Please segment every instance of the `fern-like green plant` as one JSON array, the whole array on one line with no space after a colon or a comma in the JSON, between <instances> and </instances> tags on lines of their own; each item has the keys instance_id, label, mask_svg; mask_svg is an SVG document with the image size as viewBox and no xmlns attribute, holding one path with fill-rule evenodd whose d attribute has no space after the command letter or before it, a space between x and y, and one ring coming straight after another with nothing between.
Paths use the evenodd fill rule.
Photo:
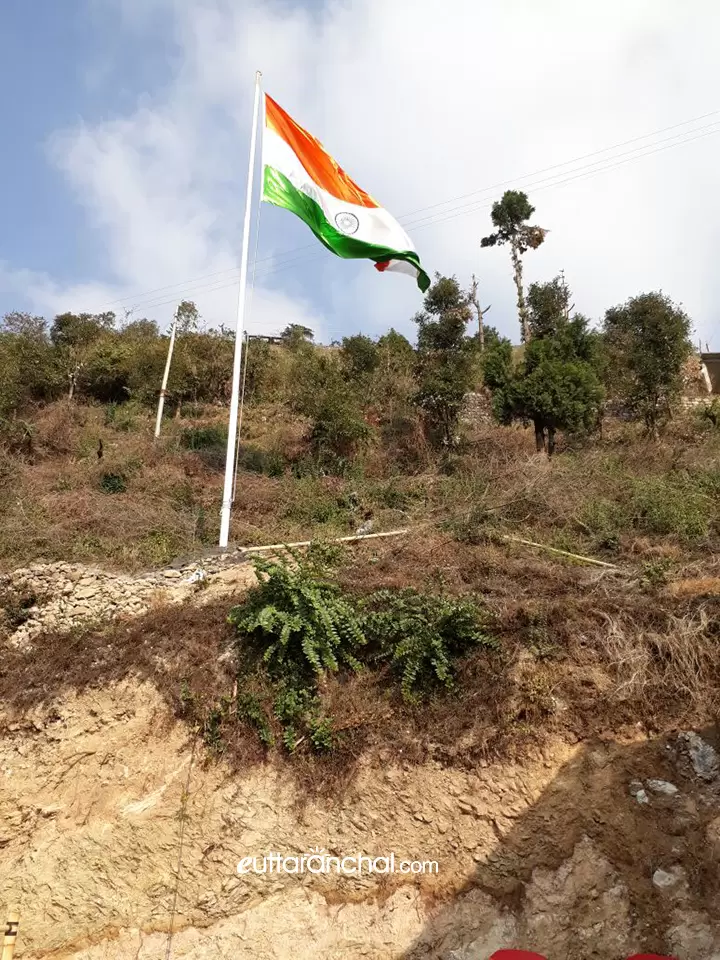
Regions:
<instances>
[{"instance_id":1,"label":"fern-like green plant","mask_svg":"<svg viewBox=\"0 0 720 960\"><path fill-rule=\"evenodd\" d=\"M448 688L454 683L454 661L476 646L498 649L500 643L487 632L489 616L473 600L419 593L411 588L399 592L379 591L368 598L362 622L363 631L375 647L377 659L388 659L401 675L402 696L408 702L419 702L422 691L438 683Z\"/></svg>"},{"instance_id":2,"label":"fern-like green plant","mask_svg":"<svg viewBox=\"0 0 720 960\"><path fill-rule=\"evenodd\" d=\"M263 660L278 676L320 674L326 671L337 671L341 661L357 672L362 667L354 652L366 642L353 606L341 596L338 587L322 578L317 565L292 552L291 559L268 560L263 558L254 559L253 564L260 580L259 585L250 591L244 603L230 610L229 619L239 632L246 635L260 647Z\"/></svg>"},{"instance_id":3,"label":"fern-like green plant","mask_svg":"<svg viewBox=\"0 0 720 960\"><path fill-rule=\"evenodd\" d=\"M273 746L274 738L269 721L257 696L250 693L241 693L237 700L236 709L236 716L255 728L262 743L266 746Z\"/></svg>"}]
</instances>

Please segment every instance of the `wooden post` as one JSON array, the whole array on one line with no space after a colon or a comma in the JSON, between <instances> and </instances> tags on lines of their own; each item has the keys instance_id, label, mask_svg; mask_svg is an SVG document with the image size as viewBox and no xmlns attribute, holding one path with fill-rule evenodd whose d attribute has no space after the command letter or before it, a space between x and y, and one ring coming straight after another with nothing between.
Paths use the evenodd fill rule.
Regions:
<instances>
[{"instance_id":1,"label":"wooden post","mask_svg":"<svg viewBox=\"0 0 720 960\"><path fill-rule=\"evenodd\" d=\"M12 960L14 953L19 923L19 908L10 908L8 912L4 933L2 952L0 956L0 960Z\"/></svg>"}]
</instances>

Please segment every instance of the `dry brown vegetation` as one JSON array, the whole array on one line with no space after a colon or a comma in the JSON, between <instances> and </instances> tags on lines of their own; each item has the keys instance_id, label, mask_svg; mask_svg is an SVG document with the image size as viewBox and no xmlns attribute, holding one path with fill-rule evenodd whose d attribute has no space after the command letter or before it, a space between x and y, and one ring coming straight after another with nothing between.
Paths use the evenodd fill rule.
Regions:
<instances>
[{"instance_id":1,"label":"dry brown vegetation","mask_svg":"<svg viewBox=\"0 0 720 960\"><path fill-rule=\"evenodd\" d=\"M666 588L628 577L528 555L491 544L461 545L445 534L360 546L349 551L340 581L353 592L407 585L480 595L494 617L496 634L502 641L501 655L481 650L461 662L454 691L433 696L416 706L405 704L385 671L333 677L321 684L321 699L340 736L337 747L327 758L298 747L291 766L307 788L332 790L351 779L359 757L368 751L384 756L388 750L412 763L433 759L445 764L473 765L489 757L523 755L557 735L573 741L639 727L650 735L713 721L720 705L720 597L673 597ZM131 676L152 680L176 714L192 723L208 745L242 769L266 755L254 728L235 716L233 708L238 692L232 657L233 633L226 621L230 600L199 607L161 608L135 622L71 636L46 636L31 655L11 650L0 667L0 700L19 712L41 705L50 712L54 701L68 691L104 685ZM272 689L255 691L272 712Z\"/></svg>"},{"instance_id":2,"label":"dry brown vegetation","mask_svg":"<svg viewBox=\"0 0 720 960\"><path fill-rule=\"evenodd\" d=\"M565 448L551 461L534 454L531 435L521 428L477 427L457 452L434 456L421 445L410 458L406 434L377 443L345 476L319 476L304 466L306 424L280 407L258 405L247 410L232 534L236 541L253 544L346 535L370 517L376 530L411 526L409 538L354 546L337 576L351 594L406 587L478 596L491 613L502 653L478 651L460 663L456 688L414 707L405 703L384 669L326 680L320 695L342 738L328 759L298 749L293 766L310 784L327 786L349 776L363 750L391 750L412 761L431 757L446 763L475 763L481 757L524 751L554 733L579 739L639 723L651 733L712 720L717 716L720 673L720 436L689 419L676 422L660 444L643 441L634 425L610 424L601 443ZM36 418L32 451L4 455L1 473L0 560L6 569L41 558L89 561L125 568L157 566L215 544L224 457L219 441L188 450L187 431L217 431L225 420L221 410L201 409L196 418L167 421L161 443L153 444L151 417L135 412L113 421L103 408L60 404L45 408ZM233 715L236 690L227 602L156 610L140 621L71 636L46 636L32 655L10 650L0 669L0 699L18 709L51 702L66 690L111 682L131 674L154 679L177 713L197 725L207 740L240 765L265 755L255 730ZM507 533L614 563L618 569L602 570L502 539ZM123 477L124 490L108 490L102 483L105 475ZM224 701L223 716L212 713Z\"/></svg>"},{"instance_id":3,"label":"dry brown vegetation","mask_svg":"<svg viewBox=\"0 0 720 960\"><path fill-rule=\"evenodd\" d=\"M376 530L408 525L446 531L461 542L476 543L509 533L565 549L649 570L656 579L674 579L690 565L693 576L708 575L707 558L718 553L720 512L720 433L701 429L692 419L677 421L660 444L642 440L637 425L610 424L601 443L561 450L552 462L534 454L529 430L483 426L469 432L464 447L453 453L434 455L421 442L417 424L408 423L376 443L343 477L318 475L307 455L307 423L280 406L256 405L246 411L232 532L234 541L251 544L347 535L370 517ZM222 434L225 418L221 408L198 409L196 417L166 421L160 442L152 442L152 415L129 407L109 418L108 408L57 403L39 411L34 421L32 450L0 454L0 564L5 570L38 559L92 561L127 569L158 566L216 543L224 457ZM195 450L187 448L196 432L204 444ZM98 441L103 440L103 459L97 457Z\"/></svg>"}]
</instances>

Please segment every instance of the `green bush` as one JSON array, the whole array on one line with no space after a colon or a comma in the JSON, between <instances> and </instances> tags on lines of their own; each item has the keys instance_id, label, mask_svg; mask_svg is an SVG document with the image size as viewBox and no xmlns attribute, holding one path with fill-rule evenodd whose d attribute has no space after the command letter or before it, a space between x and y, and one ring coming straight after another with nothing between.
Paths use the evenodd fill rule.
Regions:
<instances>
[{"instance_id":1,"label":"green bush","mask_svg":"<svg viewBox=\"0 0 720 960\"><path fill-rule=\"evenodd\" d=\"M720 498L720 468L711 468L694 471L690 479L693 484L697 487L699 491L711 497ZM720 506L720 501L717 505Z\"/></svg>"},{"instance_id":2,"label":"green bush","mask_svg":"<svg viewBox=\"0 0 720 960\"><path fill-rule=\"evenodd\" d=\"M105 406L104 415L104 424L118 431L125 432L136 430L141 426L145 419L145 411L137 402L129 401L125 403L110 403Z\"/></svg>"},{"instance_id":3,"label":"green bush","mask_svg":"<svg viewBox=\"0 0 720 960\"><path fill-rule=\"evenodd\" d=\"M180 443L184 448L192 450L203 450L220 447L224 449L227 445L228 436L227 427L218 425L213 425L202 427L189 427L184 429L180 436Z\"/></svg>"},{"instance_id":4,"label":"green bush","mask_svg":"<svg viewBox=\"0 0 720 960\"><path fill-rule=\"evenodd\" d=\"M313 478L309 476L305 476L295 483L292 488L293 498L284 509L283 516L300 524L334 524L341 525L347 522L349 514L348 507L336 496L323 489L321 485Z\"/></svg>"},{"instance_id":5,"label":"green bush","mask_svg":"<svg viewBox=\"0 0 720 960\"><path fill-rule=\"evenodd\" d=\"M311 448L320 463L334 473L341 474L346 471L349 461L361 451L370 441L373 432L363 417L362 408L346 387L340 389L328 389L320 402L310 435Z\"/></svg>"},{"instance_id":6,"label":"green bush","mask_svg":"<svg viewBox=\"0 0 720 960\"><path fill-rule=\"evenodd\" d=\"M329 752L335 747L337 740L337 736L333 729L333 721L331 717L313 718L309 724L309 736L315 752Z\"/></svg>"},{"instance_id":7,"label":"green bush","mask_svg":"<svg viewBox=\"0 0 720 960\"><path fill-rule=\"evenodd\" d=\"M183 547L182 535L178 532L174 531L153 530L144 535L138 543L138 550L143 562L154 567L166 565L176 558Z\"/></svg>"},{"instance_id":8,"label":"green bush","mask_svg":"<svg viewBox=\"0 0 720 960\"><path fill-rule=\"evenodd\" d=\"M720 429L720 398L715 397L709 402L703 403L693 409L693 418L697 428L703 431L714 431Z\"/></svg>"},{"instance_id":9,"label":"green bush","mask_svg":"<svg viewBox=\"0 0 720 960\"><path fill-rule=\"evenodd\" d=\"M711 502L708 497L687 481L672 481L663 477L651 477L635 480L630 506L635 527L648 533L662 535L673 534L688 540L703 538L708 534Z\"/></svg>"},{"instance_id":10,"label":"green bush","mask_svg":"<svg viewBox=\"0 0 720 960\"><path fill-rule=\"evenodd\" d=\"M361 624L368 641L373 644L380 659L388 658L401 675L402 697L409 702L417 702L424 691L439 683L449 689L454 683L454 661L479 645L496 650L500 644L487 631L489 615L472 600L419 593L411 588L398 592L378 591L367 599Z\"/></svg>"},{"instance_id":11,"label":"green bush","mask_svg":"<svg viewBox=\"0 0 720 960\"><path fill-rule=\"evenodd\" d=\"M255 728L262 743L267 746L273 745L274 738L268 718L257 696L250 693L241 693L238 697L236 710L237 716Z\"/></svg>"},{"instance_id":12,"label":"green bush","mask_svg":"<svg viewBox=\"0 0 720 960\"><path fill-rule=\"evenodd\" d=\"M579 519L591 532L599 537L599 546L613 549L617 547L620 534L630 526L631 520L627 507L617 501L601 497L588 500L580 512Z\"/></svg>"},{"instance_id":13,"label":"green bush","mask_svg":"<svg viewBox=\"0 0 720 960\"><path fill-rule=\"evenodd\" d=\"M285 467L285 461L281 454L275 451L268 451L252 445L243 445L240 449L238 460L238 465L248 471L272 477L279 477L283 475Z\"/></svg>"},{"instance_id":14,"label":"green bush","mask_svg":"<svg viewBox=\"0 0 720 960\"><path fill-rule=\"evenodd\" d=\"M327 580L327 569L338 564L342 555L335 547L315 543L304 558L293 552L289 559L253 560L260 581L242 604L232 609L228 618L245 640L238 648L240 666L239 680L245 688L238 699L237 716L255 728L265 746L275 742L270 717L282 731L279 738L286 750L293 752L303 740L316 752L331 751L339 739L330 716L324 713L319 678L327 671L337 672L342 664L354 671L361 670L361 653L365 662L389 662L400 678L403 699L414 704L431 688L453 686L455 662L477 646L496 649L499 642L488 633L489 614L471 599L419 593L413 590L376 592L363 601L342 596L338 587ZM265 707L252 691L266 690Z\"/></svg>"},{"instance_id":15,"label":"green bush","mask_svg":"<svg viewBox=\"0 0 720 960\"><path fill-rule=\"evenodd\" d=\"M340 595L340 588L321 577L315 564L294 553L291 561L257 558L252 561L261 583L249 593L245 602L230 612L229 619L239 632L248 636L261 652L263 661L276 675L309 676L320 674L327 670L337 671L341 661L356 671L361 667L355 653L366 641L352 605Z\"/></svg>"},{"instance_id":16,"label":"green bush","mask_svg":"<svg viewBox=\"0 0 720 960\"><path fill-rule=\"evenodd\" d=\"M108 494L115 494L127 492L127 477L121 473L113 473L109 472L103 474L100 480L100 487L102 491Z\"/></svg>"}]
</instances>

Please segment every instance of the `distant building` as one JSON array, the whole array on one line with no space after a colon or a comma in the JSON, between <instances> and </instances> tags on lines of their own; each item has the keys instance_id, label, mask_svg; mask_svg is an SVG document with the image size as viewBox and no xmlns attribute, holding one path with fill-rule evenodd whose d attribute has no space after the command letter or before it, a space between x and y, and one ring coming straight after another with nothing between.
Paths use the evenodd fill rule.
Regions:
<instances>
[{"instance_id":1,"label":"distant building","mask_svg":"<svg viewBox=\"0 0 720 960\"><path fill-rule=\"evenodd\" d=\"M715 395L720 395L720 353L702 353L700 356L702 367L703 378L705 381L708 393Z\"/></svg>"},{"instance_id":2,"label":"distant building","mask_svg":"<svg viewBox=\"0 0 720 960\"><path fill-rule=\"evenodd\" d=\"M273 345L280 345L284 342L281 336L277 336L254 334L250 334L249 339L266 342Z\"/></svg>"}]
</instances>

